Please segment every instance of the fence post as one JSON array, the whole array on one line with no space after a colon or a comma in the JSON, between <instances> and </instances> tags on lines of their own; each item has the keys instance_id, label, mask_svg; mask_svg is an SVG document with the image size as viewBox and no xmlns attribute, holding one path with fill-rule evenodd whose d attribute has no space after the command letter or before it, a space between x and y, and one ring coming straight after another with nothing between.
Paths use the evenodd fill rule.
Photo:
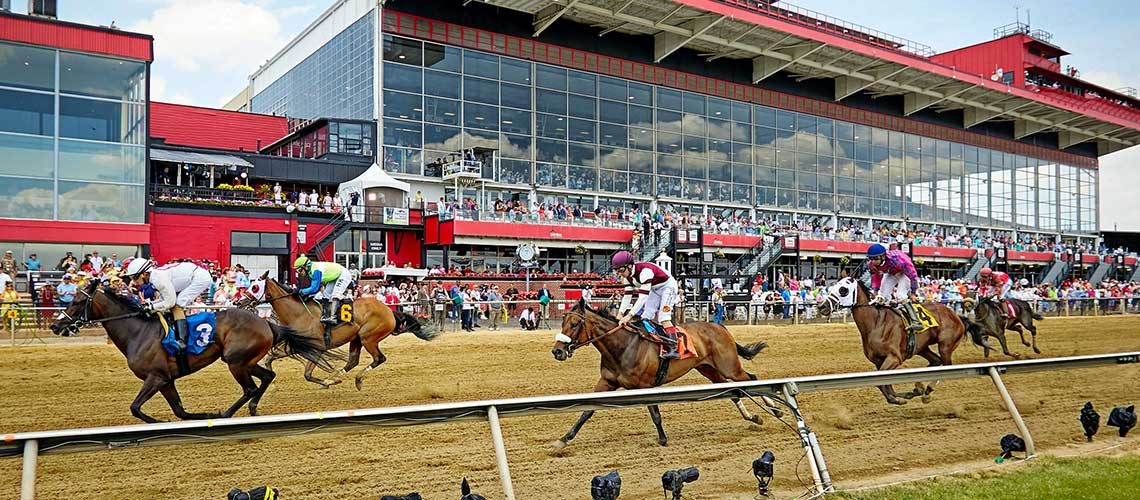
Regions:
<instances>
[{"instance_id":1,"label":"fence post","mask_svg":"<svg viewBox=\"0 0 1140 500\"><path fill-rule=\"evenodd\" d=\"M817 493L821 493L831 489L830 477L822 458L822 454L818 448L818 443L814 438L814 434L807 427L799 410L795 395L799 392L794 383L785 383L782 388L785 399L793 411L802 445L808 457L808 462L812 475Z\"/></svg>"},{"instance_id":2,"label":"fence post","mask_svg":"<svg viewBox=\"0 0 1140 500\"><path fill-rule=\"evenodd\" d=\"M1000 376L999 371L996 367L990 366L989 371L991 378L1003 400L1017 428L1026 444L1026 452L1029 457L1035 456L1035 447L1031 435L1011 397L1008 392Z\"/></svg>"},{"instance_id":3,"label":"fence post","mask_svg":"<svg viewBox=\"0 0 1140 500\"><path fill-rule=\"evenodd\" d=\"M21 500L34 500L35 496L35 485L37 473L38 445L38 440L32 439L24 442L22 471L21 492Z\"/></svg>"},{"instance_id":4,"label":"fence post","mask_svg":"<svg viewBox=\"0 0 1140 500\"><path fill-rule=\"evenodd\" d=\"M515 499L512 482L509 471L507 458L496 406L490 406L488 409L488 418L491 429L492 438L503 491L506 499L511 500Z\"/></svg>"}]
</instances>

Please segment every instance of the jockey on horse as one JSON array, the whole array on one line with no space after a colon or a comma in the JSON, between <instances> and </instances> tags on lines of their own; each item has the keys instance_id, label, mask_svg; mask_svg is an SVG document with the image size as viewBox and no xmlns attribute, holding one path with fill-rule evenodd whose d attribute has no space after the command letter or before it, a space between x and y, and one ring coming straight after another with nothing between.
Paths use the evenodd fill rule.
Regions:
<instances>
[{"instance_id":1,"label":"jockey on horse","mask_svg":"<svg viewBox=\"0 0 1140 500\"><path fill-rule=\"evenodd\" d=\"M1011 298L1010 293L1013 284L1009 275L1003 272L995 271L988 267L981 268L979 277L977 281L978 289L978 294L983 297L987 297L1002 302L1002 307L999 307L999 313L1003 320L1009 317L1008 310L1004 303L1007 299Z\"/></svg>"},{"instance_id":2,"label":"jockey on horse","mask_svg":"<svg viewBox=\"0 0 1140 500\"><path fill-rule=\"evenodd\" d=\"M159 267L151 260L142 258L135 258L128 263L123 278L141 288L147 283L151 284L158 293L158 297L144 304L143 308L159 313L165 313L169 311L175 322L177 350L182 351L186 348L189 335L189 326L183 309L191 306L198 297L210 287L212 280L210 272L191 262L178 262Z\"/></svg>"},{"instance_id":3,"label":"jockey on horse","mask_svg":"<svg viewBox=\"0 0 1140 500\"><path fill-rule=\"evenodd\" d=\"M651 321L656 321L664 327L664 332L659 335L664 340L665 352L660 356L665 359L679 359L677 329L672 322L672 312L677 300L677 282L669 273L655 264L648 262L637 262L632 253L623 250L613 254L611 261L612 267L625 284L625 288L618 312L620 325L625 325L631 322L639 311L641 318ZM633 295L637 295L637 300L631 304Z\"/></svg>"},{"instance_id":4,"label":"jockey on horse","mask_svg":"<svg viewBox=\"0 0 1140 500\"><path fill-rule=\"evenodd\" d=\"M297 292L303 297L314 297L322 306L322 312L321 324L334 325L338 323L336 314L347 290L352 281L350 273L342 266L334 262L312 262L306 255L301 255L294 261L294 268L309 277L310 283L307 287Z\"/></svg>"},{"instance_id":5,"label":"jockey on horse","mask_svg":"<svg viewBox=\"0 0 1140 500\"><path fill-rule=\"evenodd\" d=\"M902 314L909 330L916 332L922 329L922 325L917 321L917 315L913 305L918 284L918 277L913 263L907 254L899 250L889 250L884 246L878 243L871 245L867 252L869 267L872 274L872 289L878 293L873 302L883 304L889 301L897 304L895 310Z\"/></svg>"}]
</instances>

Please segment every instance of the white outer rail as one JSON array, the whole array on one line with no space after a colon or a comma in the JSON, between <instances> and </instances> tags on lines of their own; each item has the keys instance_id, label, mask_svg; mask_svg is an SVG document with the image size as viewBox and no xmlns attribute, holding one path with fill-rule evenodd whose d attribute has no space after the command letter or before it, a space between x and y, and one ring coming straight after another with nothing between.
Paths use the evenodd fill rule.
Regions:
<instances>
[{"instance_id":1,"label":"white outer rail","mask_svg":"<svg viewBox=\"0 0 1140 500\"><path fill-rule=\"evenodd\" d=\"M507 499L513 498L511 481L497 417L529 416L594 409L606 409L667 403L691 402L779 392L792 399L798 393L988 376L993 380L1028 445L1032 442L1029 432L1004 388L999 375L1140 363L1140 352L1118 353L1054 358L798 377L727 383L654 388L613 392L560 395L409 406L289 414L196 421L188 421L5 434L0 443L0 457L23 456L21 500L34 499L37 458L39 454L83 452L135 447L195 444L221 440L254 439L291 435L299 433L339 432L380 427L393 427L462 420L486 420L490 423L501 478ZM814 474L817 492L828 492L832 488L813 432L809 443L814 469L823 470L825 475Z\"/></svg>"}]
</instances>

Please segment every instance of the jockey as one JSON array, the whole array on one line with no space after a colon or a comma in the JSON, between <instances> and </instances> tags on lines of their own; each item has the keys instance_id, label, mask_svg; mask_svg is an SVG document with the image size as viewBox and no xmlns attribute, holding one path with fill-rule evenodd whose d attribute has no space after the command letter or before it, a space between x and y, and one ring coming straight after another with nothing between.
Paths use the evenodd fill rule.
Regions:
<instances>
[{"instance_id":1,"label":"jockey","mask_svg":"<svg viewBox=\"0 0 1140 500\"><path fill-rule=\"evenodd\" d=\"M158 267L150 259L136 258L129 262L123 277L143 289L149 283L158 294L158 297L145 303L144 308L160 313L169 311L175 322L177 347L180 351L185 349L189 334L189 328L184 310L192 305L198 297L210 287L212 280L208 271L191 262L177 262Z\"/></svg>"},{"instance_id":2,"label":"jockey","mask_svg":"<svg viewBox=\"0 0 1140 500\"><path fill-rule=\"evenodd\" d=\"M869 267L872 274L872 289L879 292L874 301L881 303L892 301L901 304L900 310L908 323L908 329L916 331L922 328L920 323L916 319L916 314L912 303L915 299L915 293L918 287L918 277L913 263L907 254L898 250L888 251L886 247L878 243L871 245L867 252Z\"/></svg>"},{"instance_id":3,"label":"jockey","mask_svg":"<svg viewBox=\"0 0 1140 500\"><path fill-rule=\"evenodd\" d=\"M344 267L334 262L312 262L306 255L301 255L294 261L294 269L302 272L310 278L309 286L299 291L302 297L312 296L322 304L323 313L321 322L327 324L334 325L338 322L334 316L340 308L340 303L345 297L345 293L351 282L351 275Z\"/></svg>"},{"instance_id":4,"label":"jockey","mask_svg":"<svg viewBox=\"0 0 1140 500\"><path fill-rule=\"evenodd\" d=\"M989 297L995 300L1004 301L1012 297L1010 293L1013 285L1013 281L1007 273L995 271L988 267L983 267L980 272L977 282L979 294L984 297ZM1002 318L1007 318L1009 315L1004 304L999 304L999 313Z\"/></svg>"},{"instance_id":5,"label":"jockey","mask_svg":"<svg viewBox=\"0 0 1140 500\"><path fill-rule=\"evenodd\" d=\"M672 322L672 314L677 298L677 283L671 275L655 264L647 262L636 262L633 254L627 251L619 251L613 255L611 261L612 267L625 284L625 290L619 308L619 325L627 325L639 311L641 318L659 322L666 331L661 335L667 350L661 357L668 359L679 359L676 328ZM632 302L633 295L637 295L636 301Z\"/></svg>"}]
</instances>

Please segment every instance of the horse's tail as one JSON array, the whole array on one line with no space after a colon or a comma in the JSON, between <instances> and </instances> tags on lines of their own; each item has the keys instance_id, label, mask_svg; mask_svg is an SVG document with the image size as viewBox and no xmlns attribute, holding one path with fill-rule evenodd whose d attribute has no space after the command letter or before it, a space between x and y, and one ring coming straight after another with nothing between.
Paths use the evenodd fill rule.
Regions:
<instances>
[{"instance_id":1,"label":"horse's tail","mask_svg":"<svg viewBox=\"0 0 1140 500\"><path fill-rule=\"evenodd\" d=\"M337 352L325 350L323 343L319 340L304 336L288 326L266 321L274 335L274 346L282 350L286 357L300 357L326 371L335 371L331 364L332 359L342 360L347 358Z\"/></svg>"},{"instance_id":2,"label":"horse's tail","mask_svg":"<svg viewBox=\"0 0 1140 500\"><path fill-rule=\"evenodd\" d=\"M429 323L427 328L413 315L397 310L393 312L396 322L396 329L400 332L410 332L419 339L426 341L432 341L442 332Z\"/></svg>"},{"instance_id":3,"label":"horse's tail","mask_svg":"<svg viewBox=\"0 0 1140 500\"><path fill-rule=\"evenodd\" d=\"M1045 319L1043 315L1041 313L1030 308L1031 313L1031 317L1035 320L1040 321Z\"/></svg>"},{"instance_id":4,"label":"horse's tail","mask_svg":"<svg viewBox=\"0 0 1140 500\"><path fill-rule=\"evenodd\" d=\"M751 360L764 349L768 346L765 341L759 341L754 343L746 345L742 345L736 342L736 347L738 356L746 360Z\"/></svg>"},{"instance_id":5,"label":"horse's tail","mask_svg":"<svg viewBox=\"0 0 1140 500\"><path fill-rule=\"evenodd\" d=\"M980 347L989 348L984 339L982 330L982 326L978 323L971 320L967 317L963 315L958 315L971 339L974 344Z\"/></svg>"}]
</instances>

